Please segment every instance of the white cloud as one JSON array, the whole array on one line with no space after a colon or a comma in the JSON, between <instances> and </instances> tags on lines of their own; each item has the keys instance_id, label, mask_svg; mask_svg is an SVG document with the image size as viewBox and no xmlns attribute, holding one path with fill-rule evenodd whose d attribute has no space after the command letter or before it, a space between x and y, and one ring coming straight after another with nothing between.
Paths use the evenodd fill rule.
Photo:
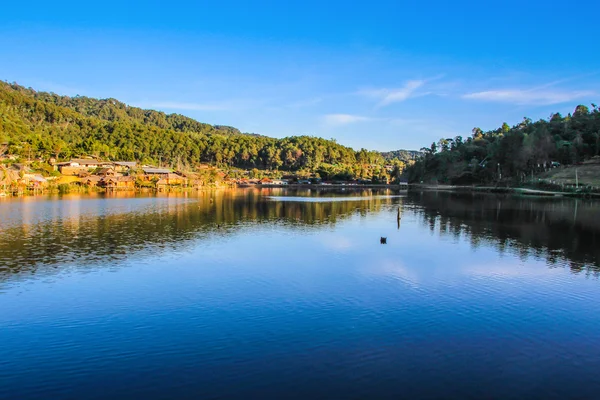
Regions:
<instances>
[{"instance_id":1,"label":"white cloud","mask_svg":"<svg viewBox=\"0 0 600 400\"><path fill-rule=\"evenodd\" d=\"M329 114L324 116L325 122L330 125L344 125L367 121L371 120L371 118L363 116L347 114Z\"/></svg>"},{"instance_id":2,"label":"white cloud","mask_svg":"<svg viewBox=\"0 0 600 400\"><path fill-rule=\"evenodd\" d=\"M470 93L461 96L465 99L478 100L490 102L496 102L509 103L519 105L547 105L558 104L578 100L596 94L591 91L572 91L560 90L530 89L526 90L522 89L501 89L497 90L493 90Z\"/></svg>"},{"instance_id":3,"label":"white cloud","mask_svg":"<svg viewBox=\"0 0 600 400\"><path fill-rule=\"evenodd\" d=\"M414 93L427 82L424 80L409 80L400 88L387 88L363 90L359 93L379 100L378 106L385 106L397 102L401 102L406 100L411 97L414 97L418 94ZM418 95L425 95L422 93Z\"/></svg>"}]
</instances>

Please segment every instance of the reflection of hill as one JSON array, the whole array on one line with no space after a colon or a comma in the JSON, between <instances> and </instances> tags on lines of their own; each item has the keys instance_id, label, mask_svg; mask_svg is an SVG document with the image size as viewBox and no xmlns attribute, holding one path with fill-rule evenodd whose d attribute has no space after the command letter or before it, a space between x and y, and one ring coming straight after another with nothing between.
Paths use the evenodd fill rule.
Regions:
<instances>
[{"instance_id":1,"label":"reflection of hill","mask_svg":"<svg viewBox=\"0 0 600 400\"><path fill-rule=\"evenodd\" d=\"M500 252L507 251L518 252L523 257L531 256L544 258L553 266L559 258L565 258L571 261L571 268L575 273L584 270L600 273L600 206L597 202L568 199L526 198L471 194L463 194L435 192L422 192L409 194L408 202L419 206L416 211L422 213L423 223L428 224L432 230L438 230L441 234L454 236L469 235L474 246L481 240L486 240L494 244Z\"/></svg>"},{"instance_id":2,"label":"reflection of hill","mask_svg":"<svg viewBox=\"0 0 600 400\"><path fill-rule=\"evenodd\" d=\"M60 217L28 223L15 224L0 230L0 280L13 274L27 273L31 274L55 271L57 267L96 265L115 265L115 261L120 261L133 257L145 258L170 249L177 250L215 234L219 235L232 233L239 229L251 228L249 224L278 221L287 224L301 226L305 229L335 222L357 211L377 211L382 205L392 203L392 198L368 198L369 192L362 193L366 199L340 202L323 202L313 203L272 201L264 196L282 194L281 190L275 189L249 190L201 192L189 201L155 202L153 207L146 207L140 211L132 212L110 213L110 209L119 209L119 205L131 200L124 198L114 198L102 200L106 213L81 214L76 207ZM55 202L46 202L35 207L50 207ZM294 195L307 195L308 191L299 191ZM311 195L320 195L313 191ZM328 192L327 196L336 195Z\"/></svg>"}]
</instances>

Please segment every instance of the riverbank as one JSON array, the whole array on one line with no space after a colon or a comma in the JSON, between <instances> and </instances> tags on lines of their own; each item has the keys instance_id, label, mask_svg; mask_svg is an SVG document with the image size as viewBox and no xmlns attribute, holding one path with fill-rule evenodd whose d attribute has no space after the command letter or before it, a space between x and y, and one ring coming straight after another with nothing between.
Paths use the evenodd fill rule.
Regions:
<instances>
[{"instance_id":1,"label":"riverbank","mask_svg":"<svg viewBox=\"0 0 600 400\"><path fill-rule=\"evenodd\" d=\"M12 193L0 191L0 198L23 197L42 196L56 194L118 193L185 193L219 189L245 189L249 188L260 189L268 189L272 188L291 189L336 190L381 189L388 189L412 191L447 191L460 192L505 194L525 196L589 198L600 199L600 193L578 192L566 192L517 187L470 186L462 185L391 184L289 184L285 185L264 184L260 185L210 185L198 187L174 187L167 190L161 190L145 188L139 188L127 190L113 190L97 188L73 187L66 191L55 188L43 190L21 191Z\"/></svg>"},{"instance_id":2,"label":"riverbank","mask_svg":"<svg viewBox=\"0 0 600 400\"><path fill-rule=\"evenodd\" d=\"M245 189L249 188L262 189L272 188L293 189L335 190L385 189L404 190L408 190L408 184L288 184L284 185L268 184L246 185L228 185L210 185L195 187L173 187L166 189L141 188L129 189L107 189L94 187L92 188L84 186L69 186L68 190L59 188L52 188L32 190L28 191L0 192L0 197L6 198L17 197L42 196L56 194L77 194L100 193L185 193L219 189Z\"/></svg>"},{"instance_id":3,"label":"riverbank","mask_svg":"<svg viewBox=\"0 0 600 400\"><path fill-rule=\"evenodd\" d=\"M80 186L58 187L30 190L0 191L0 198L30 197L63 194L85 194L108 193L178 193L195 192L211 190L232 188L232 185L208 185L197 187L172 187L165 189L157 189L143 187L131 189L108 189L104 188Z\"/></svg>"},{"instance_id":4,"label":"riverbank","mask_svg":"<svg viewBox=\"0 0 600 400\"><path fill-rule=\"evenodd\" d=\"M409 184L409 190L442 191L470 192L493 193L509 194L527 196L560 197L593 198L600 199L600 193L595 193L580 191L569 192L563 191L546 190L518 187L503 187L481 186L447 185L437 185Z\"/></svg>"},{"instance_id":5,"label":"riverbank","mask_svg":"<svg viewBox=\"0 0 600 400\"><path fill-rule=\"evenodd\" d=\"M294 183L285 185L273 184L242 185L237 185L238 188L245 188L249 187L260 188L291 188L314 189L326 189L328 188L335 189L393 189L408 190L408 184L347 184L343 183L335 184L301 184Z\"/></svg>"}]
</instances>

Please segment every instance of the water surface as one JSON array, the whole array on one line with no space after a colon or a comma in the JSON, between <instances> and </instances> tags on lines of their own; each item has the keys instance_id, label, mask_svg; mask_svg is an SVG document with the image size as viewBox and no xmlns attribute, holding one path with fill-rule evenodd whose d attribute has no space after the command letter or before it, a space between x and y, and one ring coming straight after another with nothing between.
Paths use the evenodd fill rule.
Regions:
<instances>
[{"instance_id":1,"label":"water surface","mask_svg":"<svg viewBox=\"0 0 600 400\"><path fill-rule=\"evenodd\" d=\"M596 308L600 300L600 204L572 199L539 199L427 192L249 189L200 193L193 196L73 196L0 200L0 398L351 398L596 398L600 390L600 322ZM378 243L381 236L388 237L386 246Z\"/></svg>"}]
</instances>

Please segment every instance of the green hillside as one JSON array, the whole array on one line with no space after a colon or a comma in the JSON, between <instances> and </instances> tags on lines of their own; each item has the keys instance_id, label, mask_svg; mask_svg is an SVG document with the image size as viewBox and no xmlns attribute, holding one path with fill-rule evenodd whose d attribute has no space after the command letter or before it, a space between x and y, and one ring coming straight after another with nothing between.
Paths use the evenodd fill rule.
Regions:
<instances>
[{"instance_id":1,"label":"green hillside","mask_svg":"<svg viewBox=\"0 0 600 400\"><path fill-rule=\"evenodd\" d=\"M16 155L23 159L49 158L68 159L72 157L93 156L109 160L135 160L143 163L169 165L182 169L192 169L200 163L209 163L221 167L231 167L314 172L322 176L349 179L363 177L384 177L386 173L383 166L386 162L380 153L366 150L355 151L334 141L315 137L305 136L276 139L254 134L242 134L238 129L226 126L212 126L178 114L171 114L129 106L114 99L97 99L79 96L72 97L37 91L14 84L0 82L0 143L7 143L6 153Z\"/></svg>"}]
</instances>

